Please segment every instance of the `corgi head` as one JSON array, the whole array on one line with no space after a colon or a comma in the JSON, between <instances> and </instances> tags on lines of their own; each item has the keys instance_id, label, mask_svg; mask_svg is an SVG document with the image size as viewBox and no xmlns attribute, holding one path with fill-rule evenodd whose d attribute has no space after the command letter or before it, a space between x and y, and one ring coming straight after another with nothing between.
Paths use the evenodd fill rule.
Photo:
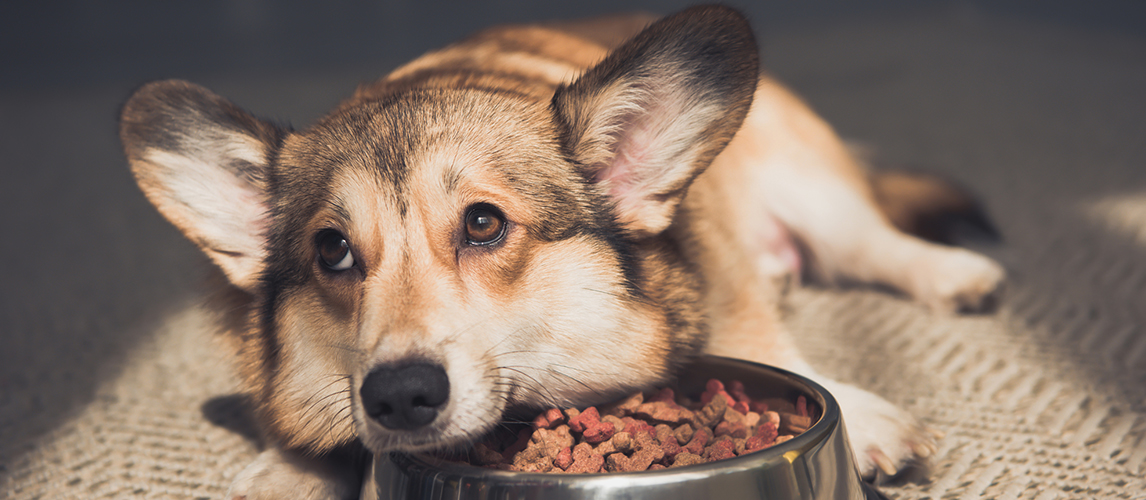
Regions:
<instances>
[{"instance_id":1,"label":"corgi head","mask_svg":"<svg viewBox=\"0 0 1146 500\"><path fill-rule=\"evenodd\" d=\"M407 87L378 99L350 102L304 131L287 130L259 120L199 86L175 80L149 84L136 92L122 110L121 135L132 170L147 197L218 265L231 283L249 297L250 321L242 333L244 373L268 430L287 446L323 450L358 437L371 450L419 450L468 443L493 428L509 408L575 405L605 400L663 380L704 343L703 283L669 228L688 186L733 137L749 107L757 78L756 46L747 22L732 10L711 7L690 10L657 22L546 100L513 90L460 85L448 88Z\"/></svg>"}]
</instances>

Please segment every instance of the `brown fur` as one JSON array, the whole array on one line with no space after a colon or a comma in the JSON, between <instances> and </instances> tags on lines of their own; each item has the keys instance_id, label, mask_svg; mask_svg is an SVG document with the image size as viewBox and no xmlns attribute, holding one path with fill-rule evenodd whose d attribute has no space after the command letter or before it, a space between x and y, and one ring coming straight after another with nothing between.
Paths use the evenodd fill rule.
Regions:
<instances>
[{"instance_id":1,"label":"brown fur","mask_svg":"<svg viewBox=\"0 0 1146 500\"><path fill-rule=\"evenodd\" d=\"M723 7L700 7L652 24L648 15L619 16L587 22L493 28L416 60L356 93L308 130L283 130L250 117L206 90L184 82L158 82L141 88L124 107L120 131L132 169L149 199L219 265L234 286L229 324L239 341L241 371L274 444L318 455L359 439L372 451L462 446L488 430L512 407L598 402L661 381L703 349L809 371L779 321L780 288L767 263L768 245L789 240L760 231L769 212L813 253L824 275L889 283L941 307L972 302L991 290L994 268L962 253L927 246L897 232L877 210L867 178L828 126L781 86L758 73L755 41L744 18ZM427 428L399 432L384 429L364 414L356 394L366 372L375 366L418 359L447 367L451 384L451 402ZM802 197L769 206L762 199L787 200L784 189L841 192L841 209L871 229L859 239L837 231ZM986 290L955 282L955 295L926 288L949 277L910 280L883 260L883 246L918 266L942 260ZM460 221L474 204L491 204L506 215L504 238L487 245L468 244ZM316 236L333 230L346 237L355 266L335 273L316 258ZM897 461L922 441L917 424L894 409L879 408L898 424ZM251 467L305 472L297 460L271 457ZM259 468L237 481L239 491L258 490L248 482L271 473ZM857 389L852 399L876 397Z\"/></svg>"}]
</instances>

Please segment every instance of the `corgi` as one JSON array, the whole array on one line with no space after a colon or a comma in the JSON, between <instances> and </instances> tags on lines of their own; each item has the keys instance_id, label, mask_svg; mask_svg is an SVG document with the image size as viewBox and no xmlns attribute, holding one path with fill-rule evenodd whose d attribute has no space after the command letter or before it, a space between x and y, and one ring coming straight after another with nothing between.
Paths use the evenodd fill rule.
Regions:
<instances>
[{"instance_id":1,"label":"corgi","mask_svg":"<svg viewBox=\"0 0 1146 500\"><path fill-rule=\"evenodd\" d=\"M940 311L977 310L990 304L1004 280L1003 268L982 254L929 242L904 232L891 222L911 215L912 203L897 203L824 121L759 67L757 42L745 17L728 7L700 6L661 19L630 14L588 21L493 28L426 55L367 85L311 127L297 131L259 119L200 86L175 80L146 84L121 109L120 134L131 170L146 197L217 265L229 283L219 305L221 330L236 341L239 370L270 445L232 483L231 498L350 498L358 493L363 453L458 448L478 440L515 409L589 405L654 386L702 352L771 364L810 376L839 400L861 472L889 472L935 451L935 435L911 415L870 392L820 376L801 356L779 317L784 289L805 271L826 280L872 283L891 287Z\"/></svg>"}]
</instances>

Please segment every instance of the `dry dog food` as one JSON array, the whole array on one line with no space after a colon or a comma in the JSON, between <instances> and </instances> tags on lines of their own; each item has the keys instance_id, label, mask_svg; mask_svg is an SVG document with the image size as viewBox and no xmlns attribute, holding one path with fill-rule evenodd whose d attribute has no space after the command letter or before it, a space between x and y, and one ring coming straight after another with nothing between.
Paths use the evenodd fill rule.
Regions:
<instances>
[{"instance_id":1,"label":"dry dog food","mask_svg":"<svg viewBox=\"0 0 1146 500\"><path fill-rule=\"evenodd\" d=\"M733 381L726 386L719 380L711 379L697 402L677 397L672 389L664 389L649 396L637 393L617 403L599 408L548 410L537 416L529 427L522 428L513 439L489 439L477 444L466 459L471 464L513 471L565 473L586 473L654 470L715 461L754 452L785 441L808 429L818 417L802 395L795 402L779 399L754 400L748 397L741 382Z\"/></svg>"}]
</instances>

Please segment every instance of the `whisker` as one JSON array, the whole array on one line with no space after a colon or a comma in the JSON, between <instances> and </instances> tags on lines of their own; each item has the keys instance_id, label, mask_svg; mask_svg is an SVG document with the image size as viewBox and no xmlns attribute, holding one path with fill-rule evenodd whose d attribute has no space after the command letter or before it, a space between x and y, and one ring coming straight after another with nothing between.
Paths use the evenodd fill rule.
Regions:
<instances>
[{"instance_id":1,"label":"whisker","mask_svg":"<svg viewBox=\"0 0 1146 500\"><path fill-rule=\"evenodd\" d=\"M583 290L591 292L605 295L616 298L627 298L629 297L625 294L603 290L596 289L592 288L582 287Z\"/></svg>"},{"instance_id":2,"label":"whisker","mask_svg":"<svg viewBox=\"0 0 1146 500\"><path fill-rule=\"evenodd\" d=\"M303 416L302 420L309 421L315 416L325 413L334 405L338 405L350 400L348 391L340 391L328 395L321 400L328 400L332 397L341 396L336 399L328 401L323 405L320 408L317 403L308 408L307 414Z\"/></svg>"},{"instance_id":3,"label":"whisker","mask_svg":"<svg viewBox=\"0 0 1146 500\"><path fill-rule=\"evenodd\" d=\"M344 406L328 418L327 436L333 441L335 442L334 429L344 422L348 418L352 418L352 414L350 411L354 407L349 404ZM344 417L342 414L346 412Z\"/></svg>"},{"instance_id":4,"label":"whisker","mask_svg":"<svg viewBox=\"0 0 1146 500\"><path fill-rule=\"evenodd\" d=\"M518 367L502 366L498 368L515 372L529 379L531 387L525 387L543 398L547 404L554 406L560 406L559 401L548 388L533 376L520 369ZM519 367L521 368L532 368L534 367Z\"/></svg>"},{"instance_id":5,"label":"whisker","mask_svg":"<svg viewBox=\"0 0 1146 500\"><path fill-rule=\"evenodd\" d=\"M599 375L611 375L611 373L582 369L567 365L559 364L550 364L550 366L555 366L568 369L572 371L578 372L586 374Z\"/></svg>"},{"instance_id":6,"label":"whisker","mask_svg":"<svg viewBox=\"0 0 1146 500\"><path fill-rule=\"evenodd\" d=\"M567 378L571 381L577 383L591 393L600 396L604 396L603 392L587 384L580 379L556 369L553 367L561 367L564 365L551 365L546 369L550 373Z\"/></svg>"},{"instance_id":7,"label":"whisker","mask_svg":"<svg viewBox=\"0 0 1146 500\"><path fill-rule=\"evenodd\" d=\"M325 394L327 389L336 384L349 379L350 375L339 375L335 379L316 391L301 404L300 406L308 409L331 396L331 395L346 391L349 392L349 387L330 394ZM314 399L317 398L321 395L321 397L317 400Z\"/></svg>"}]
</instances>

